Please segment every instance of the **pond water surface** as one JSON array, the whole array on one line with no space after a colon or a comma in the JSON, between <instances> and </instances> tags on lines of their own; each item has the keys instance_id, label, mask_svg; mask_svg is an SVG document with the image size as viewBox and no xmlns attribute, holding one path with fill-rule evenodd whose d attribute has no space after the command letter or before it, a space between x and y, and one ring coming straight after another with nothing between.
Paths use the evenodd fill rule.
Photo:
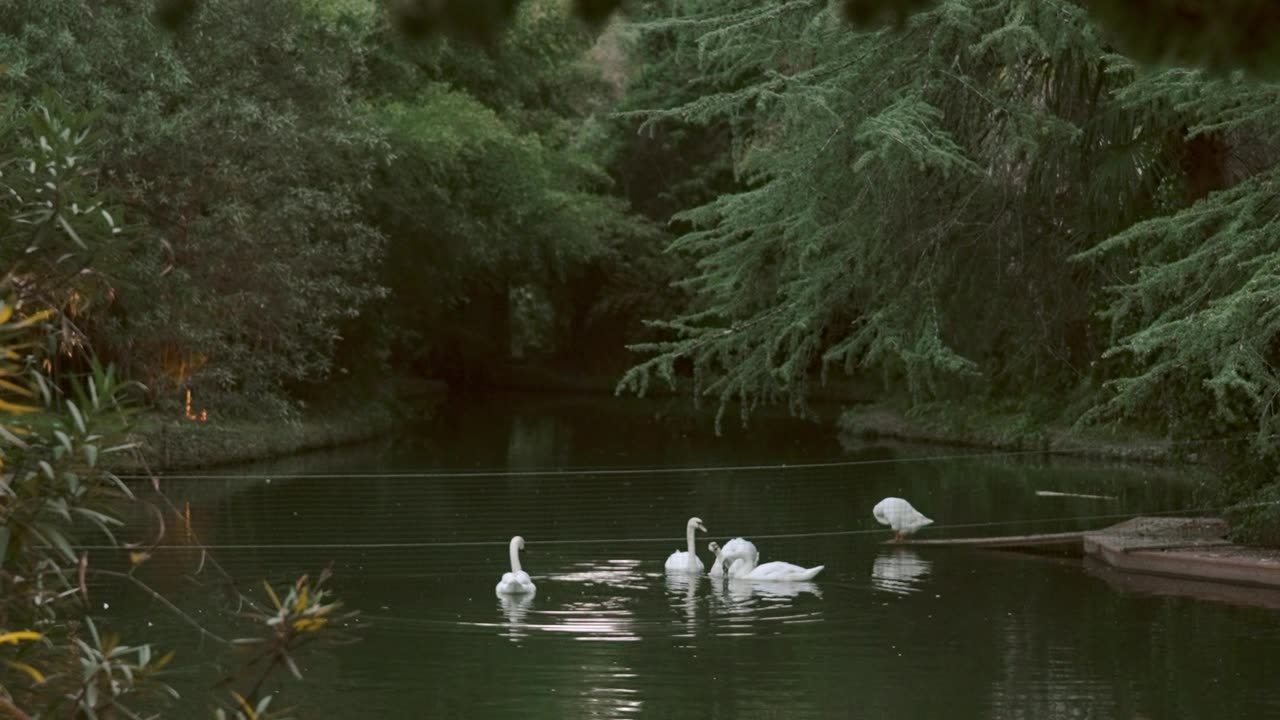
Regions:
<instances>
[{"instance_id":1,"label":"pond water surface","mask_svg":"<svg viewBox=\"0 0 1280 720\"><path fill-rule=\"evenodd\" d=\"M923 535L939 537L1102 527L1125 515L1190 507L1193 481L1170 471L1015 458L958 458L972 451L874 446L843 448L825 428L805 421L762 417L717 439L705 416L673 412L663 402L494 397L460 399L435 422L384 442L217 472L214 478L166 481L173 495L191 500L193 523L227 571L250 586L262 577L280 581L333 564L336 591L368 623L358 644L312 656L302 665L309 684L287 693L300 718L1110 718L1135 719L1280 717L1280 687L1270 663L1280 648L1280 613L1192 599L1121 592L1076 561L941 549L885 547L888 532L870 518L873 504L886 495L904 496L938 523ZM744 535L755 540L763 558L827 567L813 583L771 585L667 577L662 562L682 542L685 520L696 514L711 531L697 542L705 562L707 541ZM196 559L186 550L158 553L143 575L194 614L217 625L209 592L190 583ZM118 621L142 625L188 659L217 657L188 628L142 597L129 595L116 603ZM524 563L539 588L532 600L498 599L493 587L507 567L507 540L516 533L527 539ZM203 684L180 675L177 682L192 710L210 705ZM628 472L560 474L556 470L606 468ZM440 470L493 471L471 476L432 475ZM1100 498L1041 495L1046 492L1104 496Z\"/></svg>"}]
</instances>

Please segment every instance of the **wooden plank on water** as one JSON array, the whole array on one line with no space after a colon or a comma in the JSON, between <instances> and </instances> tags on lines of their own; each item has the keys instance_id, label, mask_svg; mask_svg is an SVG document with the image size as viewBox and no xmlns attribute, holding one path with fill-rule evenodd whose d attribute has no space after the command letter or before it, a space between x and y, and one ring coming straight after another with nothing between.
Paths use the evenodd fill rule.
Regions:
<instances>
[{"instance_id":1,"label":"wooden plank on water","mask_svg":"<svg viewBox=\"0 0 1280 720\"><path fill-rule=\"evenodd\" d=\"M1085 531L1060 532L1026 535L966 538L920 539L909 538L899 542L888 541L884 544L890 545L918 547L922 546L943 547L1002 548L1012 549L1026 547L1051 546L1083 543Z\"/></svg>"}]
</instances>

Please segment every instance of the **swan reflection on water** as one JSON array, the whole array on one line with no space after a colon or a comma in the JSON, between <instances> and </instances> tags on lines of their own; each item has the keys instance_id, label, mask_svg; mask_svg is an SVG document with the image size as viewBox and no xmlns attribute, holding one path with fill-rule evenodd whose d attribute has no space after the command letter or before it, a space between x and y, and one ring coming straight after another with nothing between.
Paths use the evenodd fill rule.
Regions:
<instances>
[{"instance_id":1,"label":"swan reflection on water","mask_svg":"<svg viewBox=\"0 0 1280 720\"><path fill-rule=\"evenodd\" d=\"M712 595L716 600L729 605L741 605L749 603L754 599L761 599L774 604L790 604L785 602L796 598L803 594L809 594L821 599L822 593L817 583L810 581L791 581L787 582L754 580L746 578L727 578L722 580L713 578L711 583Z\"/></svg>"},{"instance_id":2,"label":"swan reflection on water","mask_svg":"<svg viewBox=\"0 0 1280 720\"><path fill-rule=\"evenodd\" d=\"M823 593L815 582L809 581L778 582L731 578L725 582L720 594L723 599L727 599L737 602L747 601L755 597L766 599L791 599L805 593L821 598Z\"/></svg>"},{"instance_id":3,"label":"swan reflection on water","mask_svg":"<svg viewBox=\"0 0 1280 720\"><path fill-rule=\"evenodd\" d=\"M904 548L896 548L881 554L874 560L871 573L871 583L876 589L897 594L909 594L920 590L921 581L931 573L932 562L922 558L912 550Z\"/></svg>"},{"instance_id":4,"label":"swan reflection on water","mask_svg":"<svg viewBox=\"0 0 1280 720\"><path fill-rule=\"evenodd\" d=\"M810 581L778 582L738 578L712 583L713 614L719 617L711 620L715 634L722 637L753 636L763 633L776 633L780 625L804 624L821 622L824 614L820 603L809 602L805 598L822 598L822 593L817 583Z\"/></svg>"},{"instance_id":5,"label":"swan reflection on water","mask_svg":"<svg viewBox=\"0 0 1280 720\"><path fill-rule=\"evenodd\" d=\"M515 641L523 639L529 636L526 620L534 601L534 595L529 594L515 595L503 595L498 595L500 608L506 619L505 628L501 635Z\"/></svg>"},{"instance_id":6,"label":"swan reflection on water","mask_svg":"<svg viewBox=\"0 0 1280 720\"><path fill-rule=\"evenodd\" d=\"M679 572L666 572L665 578L667 593L672 606L682 611L685 617L686 624L691 632L696 622L697 598L697 590L703 579L701 575L688 574Z\"/></svg>"}]
</instances>

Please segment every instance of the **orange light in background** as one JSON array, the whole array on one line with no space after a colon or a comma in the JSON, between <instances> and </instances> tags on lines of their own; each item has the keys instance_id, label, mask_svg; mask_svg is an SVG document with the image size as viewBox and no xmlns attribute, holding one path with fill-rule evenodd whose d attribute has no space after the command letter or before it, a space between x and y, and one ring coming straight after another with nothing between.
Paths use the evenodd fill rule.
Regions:
<instances>
[{"instance_id":1,"label":"orange light in background","mask_svg":"<svg viewBox=\"0 0 1280 720\"><path fill-rule=\"evenodd\" d=\"M197 372L207 363L207 356L203 354L184 352L173 346L165 346L162 350L160 357L161 367L177 386L185 386L193 376Z\"/></svg>"},{"instance_id":2,"label":"orange light in background","mask_svg":"<svg viewBox=\"0 0 1280 720\"><path fill-rule=\"evenodd\" d=\"M187 389L185 393L185 413L186 419L194 421L206 422L208 417L206 409L201 409L197 415L192 408L192 395L190 389Z\"/></svg>"}]
</instances>

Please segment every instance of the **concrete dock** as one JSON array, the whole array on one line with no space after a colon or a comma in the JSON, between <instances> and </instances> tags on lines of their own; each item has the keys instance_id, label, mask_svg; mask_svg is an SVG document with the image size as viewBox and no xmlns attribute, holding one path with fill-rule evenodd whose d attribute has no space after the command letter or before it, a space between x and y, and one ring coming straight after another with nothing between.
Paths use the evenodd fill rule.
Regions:
<instances>
[{"instance_id":1,"label":"concrete dock","mask_svg":"<svg viewBox=\"0 0 1280 720\"><path fill-rule=\"evenodd\" d=\"M1208 518L1139 517L1097 531L977 538L940 539L909 539L894 544L913 547L955 547L1022 552L1084 555L1095 563L1123 572L1207 582L1280 589L1280 550L1237 545L1226 539L1228 527L1224 520Z\"/></svg>"},{"instance_id":2,"label":"concrete dock","mask_svg":"<svg viewBox=\"0 0 1280 720\"><path fill-rule=\"evenodd\" d=\"M1085 554L1117 569L1131 572L1264 587L1280 587L1280 550L1237 545L1225 539L1228 529L1224 520L1199 518L1159 518L1139 517L1097 532L1085 534L1083 544Z\"/></svg>"}]
</instances>

